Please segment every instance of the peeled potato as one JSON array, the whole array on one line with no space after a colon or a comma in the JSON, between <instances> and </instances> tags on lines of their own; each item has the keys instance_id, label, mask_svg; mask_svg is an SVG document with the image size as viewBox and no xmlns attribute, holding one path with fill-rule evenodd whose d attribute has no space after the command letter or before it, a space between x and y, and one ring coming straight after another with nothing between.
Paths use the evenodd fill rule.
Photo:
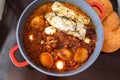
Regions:
<instances>
[{"instance_id":1,"label":"peeled potato","mask_svg":"<svg viewBox=\"0 0 120 80\"><path fill-rule=\"evenodd\" d=\"M42 15L41 15L34 17L31 21L31 26L35 28L39 28L44 26L45 24L44 16Z\"/></svg>"},{"instance_id":2,"label":"peeled potato","mask_svg":"<svg viewBox=\"0 0 120 80\"><path fill-rule=\"evenodd\" d=\"M88 50L85 48L78 48L76 52L75 51L74 59L76 62L81 63L85 62L88 58Z\"/></svg>"},{"instance_id":3,"label":"peeled potato","mask_svg":"<svg viewBox=\"0 0 120 80\"><path fill-rule=\"evenodd\" d=\"M65 48L60 49L57 53L57 57L58 56L62 59L66 61L71 60L72 56L73 55L71 51Z\"/></svg>"},{"instance_id":4,"label":"peeled potato","mask_svg":"<svg viewBox=\"0 0 120 80\"><path fill-rule=\"evenodd\" d=\"M54 63L53 57L50 53L46 52L44 52L40 54L40 61L43 66L47 68L51 68L52 67Z\"/></svg>"}]
</instances>

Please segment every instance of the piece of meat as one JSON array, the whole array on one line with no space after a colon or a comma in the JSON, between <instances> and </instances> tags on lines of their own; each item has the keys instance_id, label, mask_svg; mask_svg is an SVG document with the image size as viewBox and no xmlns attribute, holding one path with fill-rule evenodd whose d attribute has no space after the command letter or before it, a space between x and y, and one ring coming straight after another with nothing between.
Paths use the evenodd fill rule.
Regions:
<instances>
[{"instance_id":1,"label":"piece of meat","mask_svg":"<svg viewBox=\"0 0 120 80\"><path fill-rule=\"evenodd\" d=\"M47 13L45 16L46 20L52 25L58 29L66 31L71 30L69 31L74 31L75 29L76 23L71 20L68 20L68 19L57 16L54 12L49 12L51 13Z\"/></svg>"},{"instance_id":2,"label":"piece of meat","mask_svg":"<svg viewBox=\"0 0 120 80\"><path fill-rule=\"evenodd\" d=\"M82 24L73 22L73 21L69 19L69 20L63 17L58 16L53 12L49 12L51 13L47 13L45 16L46 20L48 20L49 23L56 28L63 31L67 34L71 35L75 37L78 37L80 39L84 39L86 34L86 27Z\"/></svg>"},{"instance_id":3,"label":"piece of meat","mask_svg":"<svg viewBox=\"0 0 120 80\"><path fill-rule=\"evenodd\" d=\"M59 2L54 2L54 3L51 8L52 8L53 11L56 12L57 15L60 16L64 16L73 20L76 22L78 22L84 24L89 24L90 20L88 17L78 13L73 10L68 8L63 4Z\"/></svg>"}]
</instances>

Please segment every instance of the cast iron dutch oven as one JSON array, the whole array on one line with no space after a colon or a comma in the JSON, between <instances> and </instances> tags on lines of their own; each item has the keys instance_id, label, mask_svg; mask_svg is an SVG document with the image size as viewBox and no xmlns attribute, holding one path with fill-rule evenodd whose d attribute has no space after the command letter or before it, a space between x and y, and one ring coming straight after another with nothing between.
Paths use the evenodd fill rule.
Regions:
<instances>
[{"instance_id":1,"label":"cast iron dutch oven","mask_svg":"<svg viewBox=\"0 0 120 80\"><path fill-rule=\"evenodd\" d=\"M101 19L104 15L104 11L101 5L100 4L95 2L91 3L91 5L92 6L89 5L83 0L59 0L57 1L70 3L79 7L92 19L92 21L96 28L97 37L97 41L95 49L93 53L87 61L81 66L77 69L75 70L63 73L60 73L49 71L48 70L36 65L36 64L32 62L32 61L27 54L24 47L23 42L23 34L25 22L26 22L28 18L35 9L39 6L49 2L53 2L57 0L36 0L34 1L26 7L22 14L21 15L19 19L16 32L17 44L16 46L11 49L10 53L10 57L13 63L18 67L23 67L29 65L30 65L37 70L45 74L53 76L70 76L81 72L88 68L97 58L99 56L102 46L104 37L103 35L103 31L101 22L100 17ZM22 62L18 62L16 58L15 57L15 51L17 51L19 49L22 55L26 61ZM91 6L97 7L100 11L102 13L98 16L95 11L94 11Z\"/></svg>"}]
</instances>

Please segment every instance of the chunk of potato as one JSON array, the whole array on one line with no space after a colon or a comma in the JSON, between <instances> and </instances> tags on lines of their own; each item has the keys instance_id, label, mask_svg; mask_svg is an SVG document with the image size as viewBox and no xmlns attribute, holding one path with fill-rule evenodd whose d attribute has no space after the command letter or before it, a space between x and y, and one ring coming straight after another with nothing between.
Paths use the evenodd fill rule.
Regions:
<instances>
[{"instance_id":1,"label":"chunk of potato","mask_svg":"<svg viewBox=\"0 0 120 80\"><path fill-rule=\"evenodd\" d=\"M39 15L39 16L32 17L34 18L30 21L32 22L30 23L32 27L37 28L44 27L45 23L44 16L43 15Z\"/></svg>"},{"instance_id":2,"label":"chunk of potato","mask_svg":"<svg viewBox=\"0 0 120 80\"><path fill-rule=\"evenodd\" d=\"M75 61L79 63L81 63L85 62L88 58L88 50L85 48L78 48L75 53L74 58Z\"/></svg>"},{"instance_id":3,"label":"chunk of potato","mask_svg":"<svg viewBox=\"0 0 120 80\"><path fill-rule=\"evenodd\" d=\"M61 48L63 49L58 50L57 55L58 56L62 59L66 61L71 60L73 55L71 51L65 48Z\"/></svg>"},{"instance_id":4,"label":"chunk of potato","mask_svg":"<svg viewBox=\"0 0 120 80\"><path fill-rule=\"evenodd\" d=\"M46 68L51 68L53 66L54 62L53 57L50 53L46 52L44 52L40 54L40 61L42 65Z\"/></svg>"}]
</instances>

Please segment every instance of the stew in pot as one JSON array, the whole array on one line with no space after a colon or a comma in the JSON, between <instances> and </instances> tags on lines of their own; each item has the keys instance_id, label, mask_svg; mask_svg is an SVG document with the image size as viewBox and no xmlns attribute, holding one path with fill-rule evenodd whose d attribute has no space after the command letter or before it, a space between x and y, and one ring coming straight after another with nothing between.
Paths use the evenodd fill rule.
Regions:
<instances>
[{"instance_id":1,"label":"stew in pot","mask_svg":"<svg viewBox=\"0 0 120 80\"><path fill-rule=\"evenodd\" d=\"M23 39L25 49L28 55L35 64L45 68L52 71L59 72L64 72L76 69L86 62L94 50L97 38L95 30L95 26L93 24L91 20L81 9L74 5L66 3L56 2L50 2L39 7L31 14L29 18L26 22L24 30Z\"/></svg>"}]
</instances>

